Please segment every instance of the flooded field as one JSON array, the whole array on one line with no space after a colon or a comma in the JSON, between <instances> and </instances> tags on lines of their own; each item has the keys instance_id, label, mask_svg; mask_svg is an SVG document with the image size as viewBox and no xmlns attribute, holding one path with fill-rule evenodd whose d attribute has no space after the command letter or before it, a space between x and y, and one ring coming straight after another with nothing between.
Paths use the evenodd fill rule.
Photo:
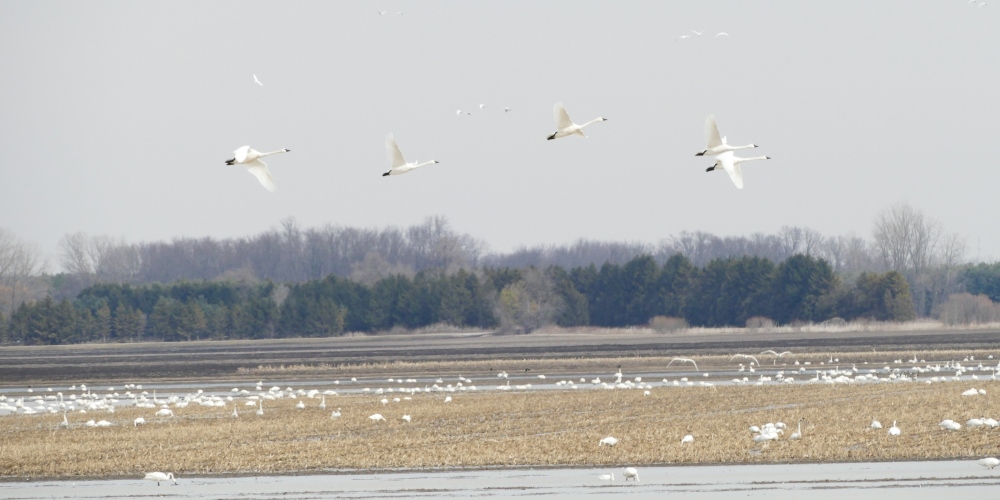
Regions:
<instances>
[{"instance_id":1,"label":"flooded field","mask_svg":"<svg viewBox=\"0 0 1000 500\"><path fill-rule=\"evenodd\" d=\"M638 469L639 481L622 481L620 468L518 469L441 472L343 473L319 475L233 477L179 477L177 486L158 485L138 478L121 480L0 482L0 496L7 499L78 498L124 499L151 496L171 498L278 498L296 499L329 498L361 499L450 498L632 498L637 499L692 498L702 499L757 498L799 500L906 498L910 500L935 500L946 497L967 498L993 498L1000 487L1000 471L986 470L971 461L935 461L931 462L902 462L766 465L647 467ZM602 481L599 475L615 473L615 481Z\"/></svg>"}]
</instances>

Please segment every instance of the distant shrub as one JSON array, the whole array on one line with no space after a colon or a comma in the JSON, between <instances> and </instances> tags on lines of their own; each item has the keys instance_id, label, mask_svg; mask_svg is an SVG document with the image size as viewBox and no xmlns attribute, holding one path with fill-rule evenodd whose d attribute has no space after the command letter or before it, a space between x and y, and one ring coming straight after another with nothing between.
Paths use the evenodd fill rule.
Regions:
<instances>
[{"instance_id":1,"label":"distant shrub","mask_svg":"<svg viewBox=\"0 0 1000 500\"><path fill-rule=\"evenodd\" d=\"M967 293L951 294L947 301L939 306L937 312L938 319L949 325L1000 322L1000 304L994 303L985 295L974 295Z\"/></svg>"},{"instance_id":2,"label":"distant shrub","mask_svg":"<svg viewBox=\"0 0 1000 500\"><path fill-rule=\"evenodd\" d=\"M672 333L688 328L688 323L683 318L660 316L655 316L649 320L650 328L659 333Z\"/></svg>"},{"instance_id":3,"label":"distant shrub","mask_svg":"<svg viewBox=\"0 0 1000 500\"><path fill-rule=\"evenodd\" d=\"M746 327L751 330L769 329L775 327L775 323L772 319L762 316L755 316L750 318L746 322Z\"/></svg>"},{"instance_id":4,"label":"distant shrub","mask_svg":"<svg viewBox=\"0 0 1000 500\"><path fill-rule=\"evenodd\" d=\"M822 322L821 325L826 326L831 326L840 327L844 326L848 323L845 319L838 317L833 318L829 319Z\"/></svg>"}]
</instances>

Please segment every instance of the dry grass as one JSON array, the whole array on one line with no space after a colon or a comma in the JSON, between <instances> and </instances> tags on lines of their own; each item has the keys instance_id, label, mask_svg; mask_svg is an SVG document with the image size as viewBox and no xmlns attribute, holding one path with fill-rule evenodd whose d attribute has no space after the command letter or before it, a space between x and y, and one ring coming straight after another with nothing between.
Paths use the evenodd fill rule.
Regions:
<instances>
[{"instance_id":1,"label":"dry grass","mask_svg":"<svg viewBox=\"0 0 1000 500\"><path fill-rule=\"evenodd\" d=\"M940 431L935 425L945 417L964 423L968 418L1000 415L993 394L995 383L901 383L848 386L804 385L756 387L656 388L645 398L640 390L589 390L502 392L493 390L451 394L455 401L446 404L442 393L415 394L412 401L380 405L381 396L365 395L326 396L328 408L342 408L343 417L331 420L329 411L318 410L318 400L306 400L308 409L295 410L295 397L265 403L263 418L238 402L241 418L230 418L233 402L226 408L191 407L175 410L176 418L152 417L153 409L122 408L114 414L70 414L70 429L58 428L62 415L0 417L0 477L58 477L135 475L152 470L168 470L179 474L274 473L343 468L457 467L548 465L618 465L979 458L999 453L998 430ZM754 444L747 426L784 420L791 428L800 417L805 419L803 440ZM873 415L887 427L896 419L904 434L896 439L867 428ZM964 397L959 394L972 385L988 389L986 397ZM111 428L87 428L84 421L103 418L115 423ZM598 447L598 440L610 434L621 440L614 448ZM389 422L371 422L367 416L381 412ZM680 445L684 434L694 434L695 444ZM132 420L141 415L150 423L133 428ZM401 421L402 414L413 415L412 424Z\"/></svg>"}]
</instances>

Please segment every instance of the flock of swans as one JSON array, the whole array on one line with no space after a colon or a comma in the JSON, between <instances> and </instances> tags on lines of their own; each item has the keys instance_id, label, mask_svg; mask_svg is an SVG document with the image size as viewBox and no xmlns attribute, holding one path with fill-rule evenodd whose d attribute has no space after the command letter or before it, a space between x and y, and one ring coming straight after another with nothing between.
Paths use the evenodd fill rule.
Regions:
<instances>
[{"instance_id":1,"label":"flock of swans","mask_svg":"<svg viewBox=\"0 0 1000 500\"><path fill-rule=\"evenodd\" d=\"M715 163L705 171L725 170L738 189L743 189L743 177L741 166L742 162L770 159L769 155L745 158L734 156L733 151L748 148L757 148L755 144L732 146L727 144L726 137L720 135L714 116L710 114L705 123L706 147L695 156L715 156ZM274 154L290 152L287 148L263 153L246 146L242 146L234 151L234 157L225 161L225 165L243 165L260 183L268 191L275 191L277 187L266 164L261 158ZM562 102L557 102L553 109L556 131L546 138L552 140L572 136L587 138L583 131L587 126L608 120L603 117L598 117L578 125L572 121ZM424 166L441 163L435 160L420 162L406 162L392 132L386 136L385 145L390 167L382 176L395 176L405 174ZM253 79L256 84L264 86L254 73ZM460 109L455 113L460 116L464 113ZM486 104L479 104L479 109L484 109ZM508 113L511 108L505 107L503 112Z\"/></svg>"},{"instance_id":2,"label":"flock of swans","mask_svg":"<svg viewBox=\"0 0 1000 500\"><path fill-rule=\"evenodd\" d=\"M123 393L110 386L104 391L93 390L85 384L70 386L68 395L50 388L37 393L29 387L26 395L0 394L0 415L45 415L62 413L62 419L54 426L58 428L97 429L131 424L135 427L160 424L183 416L184 408L190 405L222 407L232 406L231 418L247 418L239 413L237 406L251 407L257 416L264 416L266 402L284 398L298 399L295 408L304 411L315 409L327 412L327 397L339 396L336 390L282 388L276 385L266 389L261 380L252 390L235 387L227 392L199 389L190 393L160 396L154 388L151 394L138 384L125 384ZM545 374L525 375L518 382L512 385L510 375L505 371L496 372L496 391L550 389L642 390L646 397L654 387L713 387L717 384L748 385L752 381L747 377L719 380L728 371L739 373L760 371L753 385L796 384L794 375L815 372L814 377L797 382L805 384L924 383L983 380L995 380L1000 366L985 365L970 356L961 361L926 363L914 356L911 360L895 359L892 364L914 363L909 367L893 367L888 364L870 368L853 364L848 368L834 366L811 369L809 361L785 360L793 353L768 350L757 355L736 353L729 362L740 360L746 362L715 374L716 379L696 383L687 376L654 384L638 376L627 379L620 368L607 381L598 377L564 378L552 382ZM414 378L389 378L384 387L363 387L356 377L342 385L340 379L332 382L342 392L374 396L385 410L367 417L375 424L389 421L385 411L422 393L443 395L442 404L448 404L462 393L480 390L471 378L460 376L454 382L442 377L420 381ZM749 428L752 440L763 445L783 439L788 428L782 421ZM125 422L114 421L115 408L129 406L157 410L149 415ZM968 429L1000 427L994 418L981 417L968 420L963 426ZM109 415L105 418L88 420L85 424L71 424L68 413ZM696 371L686 375L710 376L708 372L698 373L698 363L690 357L675 357L667 366L675 362L690 364ZM762 367L757 356L771 356L784 362L778 368ZM962 430L963 424L945 419L939 425L940 429L952 432ZM616 447L620 441L611 435L598 441L598 447ZM795 430L787 439L794 441L806 438L800 419ZM984 397L986 390L973 388L962 392L963 397ZM145 479L164 481L174 479L162 473L150 473ZM697 446L695 437L689 433L681 440L680 445ZM420 415L400 412L399 419L407 424ZM903 434L896 420L887 432L892 437ZM981 465L991 469L997 465L993 457L977 461ZM343 413L340 407L330 412L330 419L339 419ZM882 423L873 418L869 430L882 430ZM638 480L638 475L626 471L624 478ZM828 363L838 363L839 359L830 356ZM603 480L614 480L612 475Z\"/></svg>"}]
</instances>

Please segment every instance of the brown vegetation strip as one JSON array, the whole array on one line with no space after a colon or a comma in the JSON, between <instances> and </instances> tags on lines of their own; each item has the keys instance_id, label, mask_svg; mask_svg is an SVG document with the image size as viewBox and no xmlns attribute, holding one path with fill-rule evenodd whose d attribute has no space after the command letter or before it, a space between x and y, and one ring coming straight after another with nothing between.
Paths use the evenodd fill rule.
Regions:
<instances>
[{"instance_id":1,"label":"brown vegetation strip","mask_svg":"<svg viewBox=\"0 0 1000 500\"><path fill-rule=\"evenodd\" d=\"M644 398L642 390L586 390L502 392L480 386L480 391L451 393L452 403L444 403L445 393L421 393L399 403L378 403L403 394L326 396L328 411L320 410L316 399L305 399L307 409L296 409L297 397L264 402L264 417L239 401L240 418L231 417L233 402L226 408L192 406L175 410L176 418L153 417L154 409L122 408L112 414L69 414L70 429L59 428L63 415L0 416L0 477L132 476L155 470L186 474L249 474L298 472L337 468L361 468L516 466L766 463L808 461L903 460L956 458L975 459L998 454L1000 430L964 429L955 433L937 429L937 423L947 417L964 424L968 418L1000 415L993 393L996 383L936 383L902 383L859 385L818 385L655 388ZM790 427L782 440L765 444L753 443L748 426L781 421ZM896 419L903 435L896 438L867 427L874 416L887 427ZM988 396L962 397L960 392L974 385L987 387ZM799 418L805 418L802 441L787 441ZM103 418L115 424L109 428L84 427L85 420ZM598 447L598 441L609 434L621 440L616 447ZM140 415L150 423L133 428L132 420ZM388 422L373 422L367 417L380 412ZM332 420L329 410L340 407L344 416ZM686 433L695 436L694 444L679 444ZM401 420L402 414L412 415L412 424Z\"/></svg>"}]
</instances>

